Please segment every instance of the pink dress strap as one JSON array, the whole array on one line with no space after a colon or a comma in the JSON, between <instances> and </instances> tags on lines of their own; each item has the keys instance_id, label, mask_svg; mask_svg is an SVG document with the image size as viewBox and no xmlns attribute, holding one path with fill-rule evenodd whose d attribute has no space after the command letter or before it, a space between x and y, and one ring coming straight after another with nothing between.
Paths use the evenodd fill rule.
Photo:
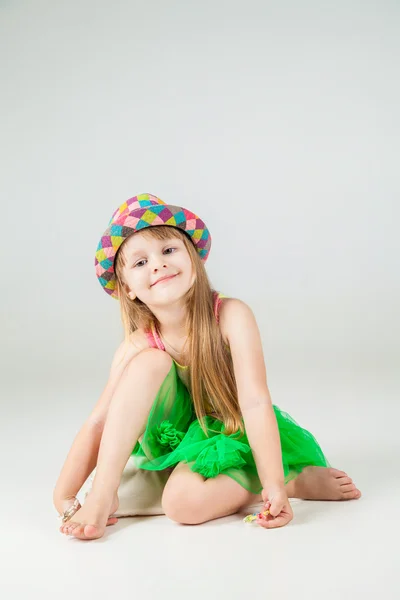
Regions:
<instances>
[{"instance_id":1,"label":"pink dress strap","mask_svg":"<svg viewBox=\"0 0 400 600\"><path fill-rule=\"evenodd\" d=\"M219 322L219 314L220 306L222 301L222 297L225 297L221 294L217 293L216 295L215 293L214 313L217 321L218 324Z\"/></svg>"},{"instance_id":2,"label":"pink dress strap","mask_svg":"<svg viewBox=\"0 0 400 600\"><path fill-rule=\"evenodd\" d=\"M145 331L146 336L149 343L149 347L153 348L157 348L165 351L165 347L156 330L153 323L150 330ZM218 292L214 292L214 314L216 318L217 322L219 322L219 311L222 299L221 298L228 297Z\"/></svg>"},{"instance_id":3,"label":"pink dress strap","mask_svg":"<svg viewBox=\"0 0 400 600\"><path fill-rule=\"evenodd\" d=\"M165 351L165 347L156 330L153 323L151 325L151 329L145 331L148 342L150 347L159 349Z\"/></svg>"}]
</instances>

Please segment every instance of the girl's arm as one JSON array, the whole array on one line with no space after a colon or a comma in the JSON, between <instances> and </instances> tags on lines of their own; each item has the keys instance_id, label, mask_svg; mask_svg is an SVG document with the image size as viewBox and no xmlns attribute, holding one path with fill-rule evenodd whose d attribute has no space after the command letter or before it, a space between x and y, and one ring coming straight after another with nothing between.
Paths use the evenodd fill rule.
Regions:
<instances>
[{"instance_id":1,"label":"girl's arm","mask_svg":"<svg viewBox=\"0 0 400 600\"><path fill-rule=\"evenodd\" d=\"M263 488L270 492L284 487L284 475L282 461L282 455L280 439L276 418L269 395L262 398L261 396L256 399L257 404L242 409L242 413L249 442L256 465L258 474Z\"/></svg>"},{"instance_id":2,"label":"girl's arm","mask_svg":"<svg viewBox=\"0 0 400 600\"><path fill-rule=\"evenodd\" d=\"M264 489L271 491L284 487L284 477L280 439L278 427L267 383L265 364L259 330L253 313L248 305L236 298L229 298L224 300L220 312L220 320L221 330L228 340L232 357L240 407L242 413L249 442L256 464L258 474Z\"/></svg>"},{"instance_id":3,"label":"girl's arm","mask_svg":"<svg viewBox=\"0 0 400 600\"><path fill-rule=\"evenodd\" d=\"M53 492L53 502L59 514L64 511L65 501L74 498L96 465L103 430L109 406L115 390L128 362L144 348L141 334L138 330L131 334L131 343L127 349L124 342L118 347L113 358L109 378L105 387L91 414L85 422L75 438L65 461Z\"/></svg>"}]
</instances>

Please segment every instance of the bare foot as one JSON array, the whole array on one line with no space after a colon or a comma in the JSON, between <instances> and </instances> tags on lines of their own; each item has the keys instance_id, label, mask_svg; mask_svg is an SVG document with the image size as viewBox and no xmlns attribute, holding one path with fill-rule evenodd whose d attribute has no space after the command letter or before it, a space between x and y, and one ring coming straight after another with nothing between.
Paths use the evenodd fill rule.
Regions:
<instances>
[{"instance_id":1,"label":"bare foot","mask_svg":"<svg viewBox=\"0 0 400 600\"><path fill-rule=\"evenodd\" d=\"M117 511L119 504L118 496L116 492L110 507L91 493L89 493L86 498L83 506L65 523L60 528L60 532L68 535L72 535L81 539L96 539L102 537L105 531L105 527L117 523L119 519L108 515L112 515Z\"/></svg>"},{"instance_id":2,"label":"bare foot","mask_svg":"<svg viewBox=\"0 0 400 600\"><path fill-rule=\"evenodd\" d=\"M287 484L288 493L288 497L297 498L308 500L343 500L358 499L361 497L361 493L345 472L334 468L330 468L314 466L308 466L293 480Z\"/></svg>"}]
</instances>

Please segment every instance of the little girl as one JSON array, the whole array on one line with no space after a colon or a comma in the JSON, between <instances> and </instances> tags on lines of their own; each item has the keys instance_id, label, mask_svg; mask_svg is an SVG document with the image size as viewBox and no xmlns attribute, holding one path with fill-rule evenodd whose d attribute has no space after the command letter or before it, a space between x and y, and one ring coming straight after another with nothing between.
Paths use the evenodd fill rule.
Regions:
<instances>
[{"instance_id":1,"label":"little girl","mask_svg":"<svg viewBox=\"0 0 400 600\"><path fill-rule=\"evenodd\" d=\"M260 334L252 311L242 300L228 297L212 289L204 265L210 253L211 237L205 224L197 215L182 207L167 204L152 194L141 194L126 201L115 211L97 247L95 263L97 277L105 292L120 302L125 339L115 352L105 389L73 443L54 490L54 504L63 522L59 531L83 539L100 538L106 527L118 521L113 515L118 509L118 489L122 473L129 457L133 457L137 468L151 470L169 469L171 473L163 490L162 507L168 517L179 523L196 524L235 513L248 504L262 501L269 514L259 516L256 523L267 528L284 526L294 518L288 497L317 500L342 500L359 498L361 494L346 473L331 467L314 436L270 401ZM81 507L75 496L95 466L96 471L91 490Z\"/></svg>"}]
</instances>

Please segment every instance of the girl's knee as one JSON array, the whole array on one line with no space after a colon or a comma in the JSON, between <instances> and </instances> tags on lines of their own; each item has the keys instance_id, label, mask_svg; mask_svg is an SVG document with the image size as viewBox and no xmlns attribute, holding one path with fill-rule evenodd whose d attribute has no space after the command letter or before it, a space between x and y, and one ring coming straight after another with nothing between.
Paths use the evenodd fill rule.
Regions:
<instances>
[{"instance_id":1,"label":"girl's knee","mask_svg":"<svg viewBox=\"0 0 400 600\"><path fill-rule=\"evenodd\" d=\"M161 503L163 511L167 517L176 522L183 524L198 524L204 522L204 508L200 490L193 490L188 486L168 487L168 481L163 493Z\"/></svg>"}]
</instances>

